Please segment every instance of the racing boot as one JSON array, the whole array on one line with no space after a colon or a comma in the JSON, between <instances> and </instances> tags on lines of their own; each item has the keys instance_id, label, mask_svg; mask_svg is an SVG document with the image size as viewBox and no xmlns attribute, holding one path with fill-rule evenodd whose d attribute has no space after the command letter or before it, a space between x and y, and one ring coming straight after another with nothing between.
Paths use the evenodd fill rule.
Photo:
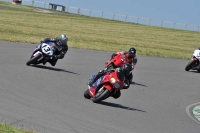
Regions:
<instances>
[{"instance_id":1,"label":"racing boot","mask_svg":"<svg viewBox=\"0 0 200 133\"><path fill-rule=\"evenodd\" d=\"M88 85L91 86L92 86L92 84L96 82L100 77L104 75L105 71L104 73L104 70L101 70L94 78L89 81Z\"/></svg>"},{"instance_id":2,"label":"racing boot","mask_svg":"<svg viewBox=\"0 0 200 133\"><path fill-rule=\"evenodd\" d=\"M92 86L92 84L98 80L99 76L97 74L93 79L89 81L88 85L91 86Z\"/></svg>"}]
</instances>

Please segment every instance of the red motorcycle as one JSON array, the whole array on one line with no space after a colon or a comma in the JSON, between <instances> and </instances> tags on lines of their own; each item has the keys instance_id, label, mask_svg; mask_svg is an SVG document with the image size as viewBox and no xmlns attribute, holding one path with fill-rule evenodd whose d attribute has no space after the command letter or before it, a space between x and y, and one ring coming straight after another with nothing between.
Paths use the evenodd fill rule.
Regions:
<instances>
[{"instance_id":1,"label":"red motorcycle","mask_svg":"<svg viewBox=\"0 0 200 133\"><path fill-rule=\"evenodd\" d=\"M111 59L107 64L106 62L105 70L112 69L113 69L124 66L125 63L126 65L127 61L125 55L121 53L119 53Z\"/></svg>"},{"instance_id":2,"label":"red motorcycle","mask_svg":"<svg viewBox=\"0 0 200 133\"><path fill-rule=\"evenodd\" d=\"M122 89L124 85L124 83L125 77L123 73L118 71L119 70L115 70L110 73L108 73L101 77L95 82L94 82L92 86L89 86L88 84L88 89L84 92L84 96L86 99L90 99L91 98L94 103L97 103L108 98L109 97L115 94L117 91ZM92 80L94 79L95 75L92 75L89 80L88 83Z\"/></svg>"}]
</instances>

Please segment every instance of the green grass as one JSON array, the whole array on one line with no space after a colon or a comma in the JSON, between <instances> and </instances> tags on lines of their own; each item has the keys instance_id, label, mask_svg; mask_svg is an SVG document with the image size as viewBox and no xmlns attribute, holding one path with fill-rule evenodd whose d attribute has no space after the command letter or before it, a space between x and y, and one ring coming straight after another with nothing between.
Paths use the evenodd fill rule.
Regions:
<instances>
[{"instance_id":1,"label":"green grass","mask_svg":"<svg viewBox=\"0 0 200 133\"><path fill-rule=\"evenodd\" d=\"M168 58L189 59L195 49L199 47L200 37L200 33L198 32L170 29L157 27L147 26L130 23L126 23L122 22L84 16L76 15L68 13L58 14L47 14L35 12L35 8L26 6L19 5L15 5L8 3L4 2L0 2L0 6L5 8L0 8L0 40L16 42L20 42L38 44L40 40L41 40L47 37L56 37L63 33L69 35L69 47L85 49L89 49L105 51L110 51L114 52L119 51L124 51L131 47L135 47L137 50L137 54L142 55L164 57Z\"/></svg>"},{"instance_id":2,"label":"green grass","mask_svg":"<svg viewBox=\"0 0 200 133\"><path fill-rule=\"evenodd\" d=\"M11 125L5 124L0 124L0 133L35 133L37 132L25 130L20 128L14 127L9 126Z\"/></svg>"}]
</instances>

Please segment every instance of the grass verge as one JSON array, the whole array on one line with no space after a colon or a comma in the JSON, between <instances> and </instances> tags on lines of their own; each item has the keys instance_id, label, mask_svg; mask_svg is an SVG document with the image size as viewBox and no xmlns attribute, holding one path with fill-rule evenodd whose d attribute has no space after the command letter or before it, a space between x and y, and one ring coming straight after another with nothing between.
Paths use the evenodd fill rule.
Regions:
<instances>
[{"instance_id":1,"label":"grass verge","mask_svg":"<svg viewBox=\"0 0 200 133\"><path fill-rule=\"evenodd\" d=\"M35 133L37 132L25 130L20 128L9 126L11 125L5 124L0 124L0 133Z\"/></svg>"},{"instance_id":2,"label":"grass verge","mask_svg":"<svg viewBox=\"0 0 200 133\"><path fill-rule=\"evenodd\" d=\"M0 2L0 40L6 41L30 43L35 44L39 44L39 41L47 37L56 37L63 33L69 35L69 47L85 49L90 49L95 50L116 52L117 51L123 51L128 50L129 47L135 47L137 50L137 54L142 55L162 57L170 58L185 59L190 59L191 56L194 50L199 47L200 37L200 33L198 32L187 31L171 29L147 26L130 23L126 23L122 22L84 16L67 13L62 13L58 14L52 13L46 13L36 12L38 9L37 8L19 5L15 5L8 3L4 2Z\"/></svg>"}]
</instances>

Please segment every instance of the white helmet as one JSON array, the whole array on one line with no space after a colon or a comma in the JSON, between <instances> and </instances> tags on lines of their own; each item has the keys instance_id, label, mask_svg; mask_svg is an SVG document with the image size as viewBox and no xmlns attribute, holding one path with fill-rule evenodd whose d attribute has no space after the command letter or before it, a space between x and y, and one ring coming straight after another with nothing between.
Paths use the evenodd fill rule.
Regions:
<instances>
[{"instance_id":1,"label":"white helmet","mask_svg":"<svg viewBox=\"0 0 200 133\"><path fill-rule=\"evenodd\" d=\"M58 39L58 45L62 46L67 44L68 38L65 34L62 34Z\"/></svg>"}]
</instances>

